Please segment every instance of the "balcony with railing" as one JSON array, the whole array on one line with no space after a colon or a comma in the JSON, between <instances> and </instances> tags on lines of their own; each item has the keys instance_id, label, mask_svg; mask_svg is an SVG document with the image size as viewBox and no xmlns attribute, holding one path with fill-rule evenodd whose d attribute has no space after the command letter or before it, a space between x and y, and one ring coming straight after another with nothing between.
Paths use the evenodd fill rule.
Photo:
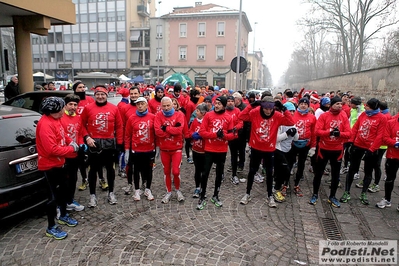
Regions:
<instances>
[{"instance_id":1,"label":"balcony with railing","mask_svg":"<svg viewBox=\"0 0 399 266\"><path fill-rule=\"evenodd\" d=\"M138 5L137 8L137 13L141 16L145 17L149 17L150 15L150 13L148 11L146 6L144 5Z\"/></svg>"}]
</instances>

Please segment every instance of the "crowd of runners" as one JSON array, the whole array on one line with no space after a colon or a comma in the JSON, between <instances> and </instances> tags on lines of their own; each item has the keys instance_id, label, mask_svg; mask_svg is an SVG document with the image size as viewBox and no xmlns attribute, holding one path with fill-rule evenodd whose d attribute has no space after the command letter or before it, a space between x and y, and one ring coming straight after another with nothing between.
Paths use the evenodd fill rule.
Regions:
<instances>
[{"instance_id":1,"label":"crowd of runners","mask_svg":"<svg viewBox=\"0 0 399 266\"><path fill-rule=\"evenodd\" d=\"M41 105L42 117L37 126L38 167L45 175L49 184L49 201L47 205L48 226L45 235L61 240L68 235L55 222L69 226L75 226L79 223L69 215L67 211L82 211L85 207L74 199L76 189L83 190L89 189L90 198L87 207L94 208L98 205L96 190L97 178L102 189L108 190L107 200L112 206L118 202L114 191L116 174L127 178L118 180L127 184L122 188L125 195L132 195L133 201L140 201L144 197L150 201L155 199L151 189L155 160L162 165L165 190L161 203L168 204L174 192L179 202L186 200L182 192L180 170L184 152L188 164L192 164L195 170L191 186L183 191L193 190L189 197L198 198L197 209L202 211L207 205L208 178L213 168L216 172L213 192L209 194L210 202L219 208L224 205L219 195L223 183L228 181L235 185L245 183L246 189L240 202L245 205L251 201L251 190L254 182L262 183L266 180L265 198L269 207L274 208L285 201L287 190L291 189L297 197L309 196L309 204L317 204L322 176L326 174L330 175L330 193L327 201L335 208L351 200L351 189L353 181L359 178L360 164L364 161L364 178L355 185L363 189L360 198L361 204L370 204L366 193L378 192L382 175L385 181L385 197L375 205L380 208L391 207L391 195L399 164L399 115L391 116L386 102L374 98L365 99L348 92L330 92L320 95L314 91L295 91L287 90L274 96L268 91L257 95L210 86L184 88L179 84L165 88L161 85L153 86L126 86L118 90L123 100L116 106L107 102L109 90L106 86L99 85L94 88L94 98L85 95L85 85L81 82L74 82L73 92L63 99L55 97L46 98ZM313 195L304 195L300 185L305 169L305 161L311 161L309 170L313 173ZM338 198L336 194L338 186L344 186L344 193ZM385 174L381 170L381 162L386 151ZM79 170L82 177L81 184L77 187ZM246 178L238 178L238 173L247 173ZM228 151L230 160L225 170L226 159Z\"/></svg>"}]
</instances>

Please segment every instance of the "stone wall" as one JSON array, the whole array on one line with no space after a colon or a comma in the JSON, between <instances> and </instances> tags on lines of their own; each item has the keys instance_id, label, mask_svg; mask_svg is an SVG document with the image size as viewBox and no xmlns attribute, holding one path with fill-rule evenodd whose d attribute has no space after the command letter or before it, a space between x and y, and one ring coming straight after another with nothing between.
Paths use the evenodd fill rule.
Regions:
<instances>
[{"instance_id":1,"label":"stone wall","mask_svg":"<svg viewBox=\"0 0 399 266\"><path fill-rule=\"evenodd\" d=\"M352 91L355 95L363 97L367 100L373 97L378 99L387 101L390 110L392 115L396 114L399 109L398 101L399 97L399 65L395 65L395 66L366 70L360 72L313 80L302 83L293 84L290 88L299 91L303 86L307 90L316 90L320 93L340 90L344 92L348 91Z\"/></svg>"}]
</instances>

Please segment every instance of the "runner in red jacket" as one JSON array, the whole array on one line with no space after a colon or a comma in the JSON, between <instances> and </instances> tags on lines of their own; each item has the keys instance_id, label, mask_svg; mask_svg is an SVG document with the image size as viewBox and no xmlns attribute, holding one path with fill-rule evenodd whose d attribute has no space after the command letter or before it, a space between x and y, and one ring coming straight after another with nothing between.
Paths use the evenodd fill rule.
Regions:
<instances>
[{"instance_id":1,"label":"runner in red jacket","mask_svg":"<svg viewBox=\"0 0 399 266\"><path fill-rule=\"evenodd\" d=\"M155 152L155 138L154 123L155 115L149 112L147 100L143 97L139 97L135 102L137 108L136 113L131 116L127 122L126 125L124 140L125 156L125 161L128 166L129 171L133 171L134 178L135 194L133 197L135 201L139 201L141 192L139 188L140 173L144 184L144 179L146 186L144 193L148 200L154 200L151 190L152 175ZM128 182L128 186L124 188L126 194L130 194L132 190L132 182L131 178Z\"/></svg>"},{"instance_id":2,"label":"runner in red jacket","mask_svg":"<svg viewBox=\"0 0 399 266\"><path fill-rule=\"evenodd\" d=\"M148 105L149 111L154 114L156 114L161 111L161 101L164 96L165 95L163 86L161 85L157 85L155 88L155 94L153 99L149 100Z\"/></svg>"},{"instance_id":3,"label":"runner in red jacket","mask_svg":"<svg viewBox=\"0 0 399 266\"><path fill-rule=\"evenodd\" d=\"M205 145L205 157L204 170L201 182L201 195L196 209L202 210L206 204L205 197L208 179L213 162L216 166L216 175L214 193L210 201L220 208L223 204L219 197L220 187L223 179L224 167L228 146L228 141L237 137L236 133L233 129L234 125L231 116L226 113L225 110L227 103L226 97L222 96L216 98L213 112L208 112L204 117L198 134L203 138Z\"/></svg>"},{"instance_id":4,"label":"runner in red jacket","mask_svg":"<svg viewBox=\"0 0 399 266\"><path fill-rule=\"evenodd\" d=\"M73 86L72 88L74 92L80 99L78 106L77 111L76 111L78 115L81 115L83 111L86 106L92 103L94 103L94 99L91 97L87 97L86 99L86 95L85 92L86 88L85 84L80 81L76 81Z\"/></svg>"},{"instance_id":5,"label":"runner in red jacket","mask_svg":"<svg viewBox=\"0 0 399 266\"><path fill-rule=\"evenodd\" d=\"M49 200L46 206L47 217L48 221L48 226L46 230L46 235L59 240L67 237L67 233L61 230L55 223L57 203L59 205L61 214L58 219L58 223L70 226L75 226L79 223L70 217L66 212L67 190L67 176L64 167L66 157L71 156L79 150L79 146L70 138L66 134L60 120L64 113L64 109L65 103L63 99L56 97L47 97L41 104L41 110L44 115L39 120L36 131L36 144L38 155L38 169L42 171L49 185Z\"/></svg>"},{"instance_id":6,"label":"runner in red jacket","mask_svg":"<svg viewBox=\"0 0 399 266\"><path fill-rule=\"evenodd\" d=\"M172 105L172 100L168 97L163 97L161 101L162 111L156 114L154 123L155 133L157 137L157 145L160 149L160 154L164 172L164 178L167 192L162 200L165 204L169 202L172 194L172 185L171 172L174 176L173 183L175 187L178 201L184 201L184 197L180 189L180 165L182 157L182 150L184 139L184 137L188 135L188 128L183 113L174 109Z\"/></svg>"},{"instance_id":7,"label":"runner in red jacket","mask_svg":"<svg viewBox=\"0 0 399 266\"><path fill-rule=\"evenodd\" d=\"M330 110L320 115L320 116L316 123L315 135L319 137L319 144L318 152L316 156L315 171L313 182L313 194L309 202L310 204L315 205L318 199L318 194L321 181L327 163L330 162L331 168L331 186L328 201L333 207L340 207L340 203L335 196L339 183L340 169L343 156L344 143L351 137L351 131L348 118L345 112L342 108L343 103L340 97L336 96L331 99L331 105Z\"/></svg>"},{"instance_id":8,"label":"runner in red jacket","mask_svg":"<svg viewBox=\"0 0 399 266\"><path fill-rule=\"evenodd\" d=\"M291 126L294 125L294 121L290 112L280 101L274 102L273 96L266 96L260 101L255 101L252 105L248 105L239 115L239 119L251 122L251 130L249 144L251 147L250 167L248 175L248 180L246 194L239 203L246 204L251 200L250 194L254 180L255 173L258 171L260 163L263 159L263 166L266 170L266 179L269 207L276 207L272 192L273 179L272 174L274 163L274 154L278 130L281 125ZM275 104L278 109L283 111L283 113L277 112L274 110Z\"/></svg>"},{"instance_id":9,"label":"runner in red jacket","mask_svg":"<svg viewBox=\"0 0 399 266\"><path fill-rule=\"evenodd\" d=\"M359 117L352 129L351 136L349 142L353 144L351 151L349 171L346 177L345 191L340 200L341 202L346 203L351 199L350 194L350 190L354 176L359 170L362 159L364 155L364 176L362 192L360 196L361 203L368 206L369 202L366 193L371 182L373 170L378 161L377 151L382 144L382 139L386 122L386 116L380 112L379 105L379 99L372 98L366 103L365 110Z\"/></svg>"},{"instance_id":10,"label":"runner in red jacket","mask_svg":"<svg viewBox=\"0 0 399 266\"><path fill-rule=\"evenodd\" d=\"M89 147L89 163L90 167L89 176L90 201L88 206L93 207L97 206L96 187L97 172L105 166L107 172L108 186L109 184L108 202L112 205L118 203L114 193L114 186L115 176L114 163L117 152L123 150L123 127L122 120L120 116L118 108L114 105L107 102L108 91L102 84L95 87L95 103L88 105L84 110L81 116L82 120L82 125L88 133L84 138L84 139Z\"/></svg>"}]
</instances>

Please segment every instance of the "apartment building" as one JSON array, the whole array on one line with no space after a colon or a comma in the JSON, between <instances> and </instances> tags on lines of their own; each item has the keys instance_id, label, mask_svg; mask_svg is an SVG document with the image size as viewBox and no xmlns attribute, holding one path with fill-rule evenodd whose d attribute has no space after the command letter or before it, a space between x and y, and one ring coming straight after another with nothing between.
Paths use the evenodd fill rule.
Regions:
<instances>
[{"instance_id":1,"label":"apartment building","mask_svg":"<svg viewBox=\"0 0 399 266\"><path fill-rule=\"evenodd\" d=\"M31 39L32 43L33 65L34 71L41 71L54 76L59 80L70 79L79 72L102 72L128 75L132 77L139 75L147 74L150 66L150 29L149 18L155 14L155 2L150 0L71 0L76 6L76 25L52 26L47 36L32 35Z\"/></svg>"},{"instance_id":2,"label":"apartment building","mask_svg":"<svg viewBox=\"0 0 399 266\"><path fill-rule=\"evenodd\" d=\"M239 10L232 9L214 4L208 4L204 5L200 2L196 2L194 7L176 8L170 13L159 18L150 18L151 28L158 29L151 34L151 43L156 45L151 45L151 68L152 76L157 76L158 69L162 75L166 77L176 72L180 72L186 74L193 80L196 85L216 85L222 88L235 89L236 85L236 73L231 71L230 64L233 59L237 55L239 14ZM242 12L241 35L241 56L247 59L248 51L248 35L252 30L246 14ZM247 71L241 74L241 89L246 89L247 85Z\"/></svg>"}]
</instances>

